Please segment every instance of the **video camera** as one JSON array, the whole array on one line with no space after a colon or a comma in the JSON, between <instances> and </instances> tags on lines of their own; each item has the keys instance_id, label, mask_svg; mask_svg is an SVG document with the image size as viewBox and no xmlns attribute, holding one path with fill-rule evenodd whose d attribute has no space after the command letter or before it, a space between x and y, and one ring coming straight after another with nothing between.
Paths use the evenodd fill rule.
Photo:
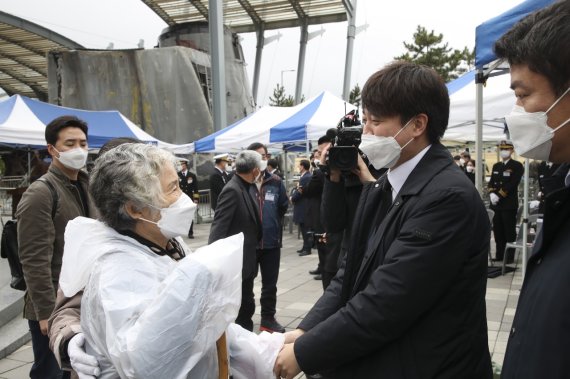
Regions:
<instances>
[{"instance_id":1,"label":"video camera","mask_svg":"<svg viewBox=\"0 0 570 379\"><path fill-rule=\"evenodd\" d=\"M336 128L329 129L326 134L332 141L331 147L328 154L328 163L332 168L336 168L346 173L350 171L358 166L358 156L359 152L358 147L360 145L363 128L359 118L358 110L352 110L342 118Z\"/></svg>"}]
</instances>

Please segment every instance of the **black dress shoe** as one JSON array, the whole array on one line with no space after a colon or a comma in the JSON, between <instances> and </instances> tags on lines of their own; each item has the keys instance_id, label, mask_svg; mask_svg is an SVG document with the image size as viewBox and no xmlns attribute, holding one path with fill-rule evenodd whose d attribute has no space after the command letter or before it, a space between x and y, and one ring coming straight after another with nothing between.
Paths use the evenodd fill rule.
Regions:
<instances>
[{"instance_id":1,"label":"black dress shoe","mask_svg":"<svg viewBox=\"0 0 570 379\"><path fill-rule=\"evenodd\" d=\"M194 239L194 236L192 235L188 235L188 238L193 239Z\"/></svg>"},{"instance_id":2,"label":"black dress shoe","mask_svg":"<svg viewBox=\"0 0 570 379\"><path fill-rule=\"evenodd\" d=\"M314 275L319 275L321 274L321 270L318 268L314 270L310 270L309 273L309 274Z\"/></svg>"},{"instance_id":3,"label":"black dress shoe","mask_svg":"<svg viewBox=\"0 0 570 379\"><path fill-rule=\"evenodd\" d=\"M299 256L306 256L311 254L311 251L301 251L299 254Z\"/></svg>"},{"instance_id":4,"label":"black dress shoe","mask_svg":"<svg viewBox=\"0 0 570 379\"><path fill-rule=\"evenodd\" d=\"M300 253L304 251L303 248L300 249L295 252Z\"/></svg>"},{"instance_id":5,"label":"black dress shoe","mask_svg":"<svg viewBox=\"0 0 570 379\"><path fill-rule=\"evenodd\" d=\"M316 275L314 277L315 280L322 280L322 275L320 274Z\"/></svg>"}]
</instances>

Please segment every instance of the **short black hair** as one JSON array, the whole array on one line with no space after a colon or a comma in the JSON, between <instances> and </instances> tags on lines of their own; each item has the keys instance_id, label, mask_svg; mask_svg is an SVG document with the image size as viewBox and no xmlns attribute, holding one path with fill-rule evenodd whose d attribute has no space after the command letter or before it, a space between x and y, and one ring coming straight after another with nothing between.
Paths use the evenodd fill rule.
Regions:
<instances>
[{"instance_id":1,"label":"short black hair","mask_svg":"<svg viewBox=\"0 0 570 379\"><path fill-rule=\"evenodd\" d=\"M266 154L268 153L267 148L265 145L259 142L252 142L247 148L247 150L251 150L256 151L261 148L263 148Z\"/></svg>"},{"instance_id":2,"label":"short black hair","mask_svg":"<svg viewBox=\"0 0 570 379\"><path fill-rule=\"evenodd\" d=\"M274 168L278 168L278 163L277 159L273 158L270 158L269 160L268 158L267 165L272 167Z\"/></svg>"},{"instance_id":3,"label":"short black hair","mask_svg":"<svg viewBox=\"0 0 570 379\"><path fill-rule=\"evenodd\" d=\"M141 143L143 142L139 140L134 138L128 137L119 137L111 139L101 146L98 153L97 158L101 156L103 154L116 147L126 143Z\"/></svg>"},{"instance_id":4,"label":"short black hair","mask_svg":"<svg viewBox=\"0 0 570 379\"><path fill-rule=\"evenodd\" d=\"M424 65L403 61L395 61L372 75L367 81L362 90L362 107L369 113L378 117L394 117L399 116L402 126L418 114L426 114L428 118L427 135L430 143L436 143L443 137L449 120L450 104L449 95L445 82L437 72L431 68Z\"/></svg>"},{"instance_id":5,"label":"short black hair","mask_svg":"<svg viewBox=\"0 0 570 379\"><path fill-rule=\"evenodd\" d=\"M552 4L534 12L520 20L514 26L495 42L494 51L498 58L504 58L511 64L523 64L528 65L529 69L546 77L556 94L560 95L567 89L570 83L570 1L564 0Z\"/></svg>"},{"instance_id":6,"label":"short black hair","mask_svg":"<svg viewBox=\"0 0 570 379\"><path fill-rule=\"evenodd\" d=\"M58 117L53 120L46 126L45 133L45 139L47 143L51 145L55 145L59 137L59 132L63 129L69 127L73 127L80 128L87 138L88 134L88 127L86 122L80 119L75 116L68 115Z\"/></svg>"},{"instance_id":7,"label":"short black hair","mask_svg":"<svg viewBox=\"0 0 570 379\"><path fill-rule=\"evenodd\" d=\"M309 170L310 166L310 161L306 159L302 159L300 162L300 164L305 170Z\"/></svg>"},{"instance_id":8,"label":"short black hair","mask_svg":"<svg viewBox=\"0 0 570 379\"><path fill-rule=\"evenodd\" d=\"M318 139L317 145L322 145L320 144L328 143L332 142L332 139L326 135L324 135Z\"/></svg>"},{"instance_id":9,"label":"short black hair","mask_svg":"<svg viewBox=\"0 0 570 379\"><path fill-rule=\"evenodd\" d=\"M460 160L461 159L460 155L456 155L452 157L454 158L452 159L456 160Z\"/></svg>"}]
</instances>

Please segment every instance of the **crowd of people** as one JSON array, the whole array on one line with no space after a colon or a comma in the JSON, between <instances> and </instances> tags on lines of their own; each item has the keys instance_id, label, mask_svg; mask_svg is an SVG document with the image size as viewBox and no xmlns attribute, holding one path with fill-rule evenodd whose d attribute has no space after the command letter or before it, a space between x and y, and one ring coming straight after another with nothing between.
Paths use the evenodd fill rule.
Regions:
<instances>
[{"instance_id":1,"label":"crowd of people","mask_svg":"<svg viewBox=\"0 0 570 379\"><path fill-rule=\"evenodd\" d=\"M214 214L207 245L193 253L181 237L193 237L192 223L198 200L196 176L171 153L136 141L114 140L101 150L90 173L86 174L88 124L69 115L55 119L46 128L47 151L53 160L47 173L24 193L17 209L20 254L26 285L24 317L29 320L34 357L31 378L63 378L77 373L83 378L228 378L294 378L300 373L321 378L492 378L485 301L491 228L485 203L473 184L474 163L466 153L455 160L441 141L449 119L449 96L445 83L435 70L415 63L395 61L375 72L361 89L364 120L362 140L356 166L347 172L328 160L332 141L323 135L311 160L299 161L300 183L289 195L275 160L269 159L266 145L254 143L234 157L232 173L228 173L229 155L215 156L215 171L210 178ZM545 162L541 172L543 226L526 264L527 268L502 368L502 378L565 378L570 371L566 358L569 333L566 311L570 306L566 293L569 278L570 176L570 3L560 0L520 20L495 43L495 53L510 64L511 86L517 98L513 111L505 119L511 138L499 143L501 161L493 166L488 189L497 259L513 259L504 245L512 240L518 202L517 189L524 170L511 154ZM321 275L324 293L294 330L286 331L275 316L284 214L291 205L304 241L298 255L309 255L316 237L320 265L311 272ZM254 278L261 274L261 334L253 333Z\"/></svg>"}]
</instances>

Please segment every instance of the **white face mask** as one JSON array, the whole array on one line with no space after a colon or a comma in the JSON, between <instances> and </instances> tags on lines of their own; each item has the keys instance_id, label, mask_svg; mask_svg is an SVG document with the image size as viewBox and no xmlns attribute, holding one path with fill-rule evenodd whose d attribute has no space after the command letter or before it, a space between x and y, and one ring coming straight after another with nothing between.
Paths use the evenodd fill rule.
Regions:
<instances>
[{"instance_id":1,"label":"white face mask","mask_svg":"<svg viewBox=\"0 0 570 379\"><path fill-rule=\"evenodd\" d=\"M470 173L472 173L474 171L474 167L472 166L466 166L466 171Z\"/></svg>"},{"instance_id":2,"label":"white face mask","mask_svg":"<svg viewBox=\"0 0 570 379\"><path fill-rule=\"evenodd\" d=\"M191 222L193 221L196 205L186 194L182 193L178 199L167 208L161 208L160 211L161 219L157 222L147 220L141 217L141 220L157 225L164 236L169 239L187 234L190 228ZM152 204L151 207L156 208Z\"/></svg>"},{"instance_id":3,"label":"white face mask","mask_svg":"<svg viewBox=\"0 0 570 379\"><path fill-rule=\"evenodd\" d=\"M66 151L60 152L54 146L54 150L59 153L59 157L56 157L66 168L75 170L79 170L85 166L87 159L88 155L88 151L80 147L74 148Z\"/></svg>"},{"instance_id":4,"label":"white face mask","mask_svg":"<svg viewBox=\"0 0 570 379\"><path fill-rule=\"evenodd\" d=\"M401 147L395 138L399 134L409 125L412 120L410 120L394 136L387 137L371 135L372 134L363 134L361 138L361 143L359 148L368 158L371 165L378 170L382 168L392 168L397 162L400 157L402 151L413 139L413 138Z\"/></svg>"},{"instance_id":5,"label":"white face mask","mask_svg":"<svg viewBox=\"0 0 570 379\"><path fill-rule=\"evenodd\" d=\"M552 146L552 139L556 131L570 122L570 118L554 129L550 128L547 123L547 113L570 91L569 87L552 105L546 112L526 112L522 106L515 105L512 111L509 115L505 116L505 120L509 129L510 137L518 154L529 159L548 160Z\"/></svg>"},{"instance_id":6,"label":"white face mask","mask_svg":"<svg viewBox=\"0 0 570 379\"><path fill-rule=\"evenodd\" d=\"M464 165L465 163L465 161L462 157L459 161L461 165Z\"/></svg>"},{"instance_id":7,"label":"white face mask","mask_svg":"<svg viewBox=\"0 0 570 379\"><path fill-rule=\"evenodd\" d=\"M502 159L506 159L510 158L511 154L512 153L508 150L501 150L500 153L500 155Z\"/></svg>"}]
</instances>

